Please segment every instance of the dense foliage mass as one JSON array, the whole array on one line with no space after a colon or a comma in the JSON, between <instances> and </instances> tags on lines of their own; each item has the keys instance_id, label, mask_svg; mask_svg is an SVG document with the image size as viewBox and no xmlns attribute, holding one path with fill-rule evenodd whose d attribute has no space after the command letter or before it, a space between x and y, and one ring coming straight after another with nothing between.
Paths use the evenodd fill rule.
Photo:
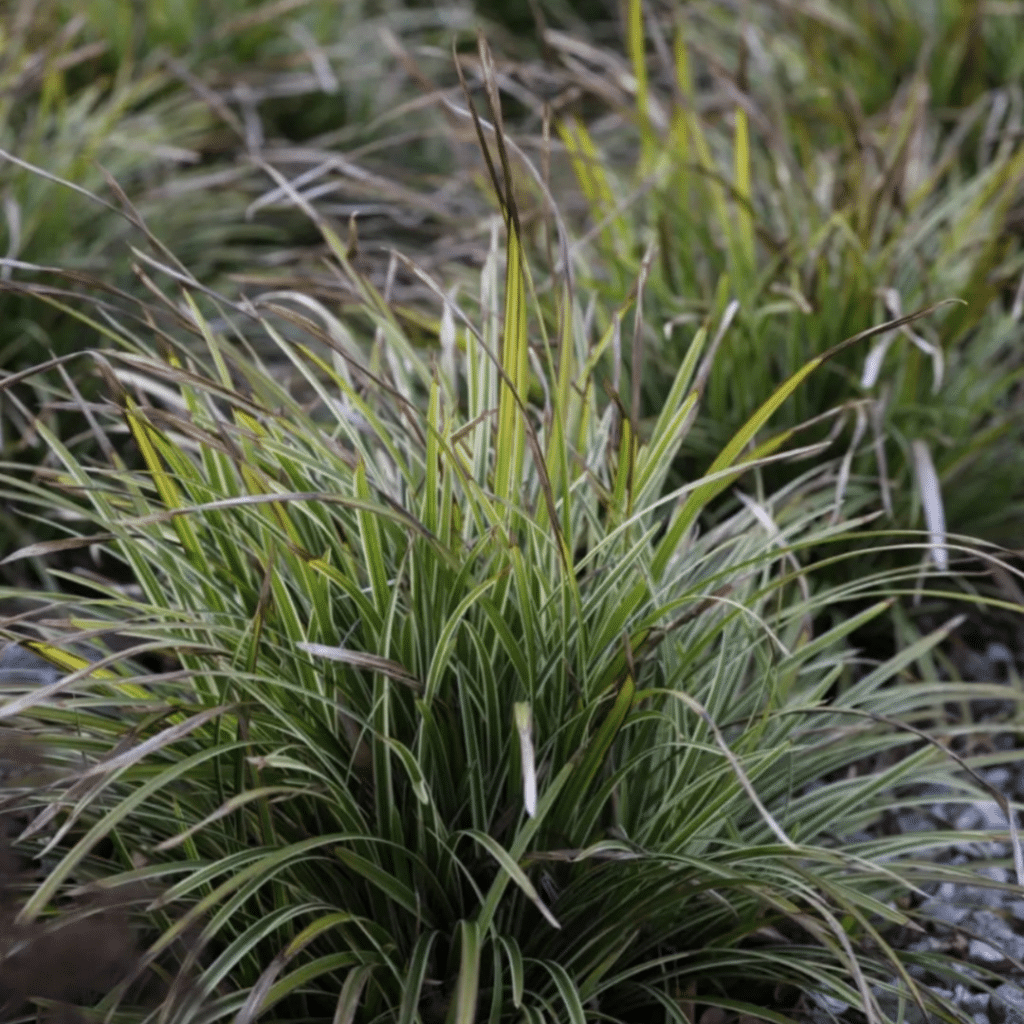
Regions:
<instances>
[{"instance_id":1,"label":"dense foliage mass","mask_svg":"<svg viewBox=\"0 0 1024 1024\"><path fill-rule=\"evenodd\" d=\"M553 2L490 32L509 57L468 36L471 10L347 8L343 25L319 2L262 6L153 4L122 32L96 3L59 33L60 3L25 4L2 32L7 255L2 264L6 636L59 670L42 687L5 668L0 702L3 857L0 861L0 1017L28 1021L45 1011L127 1022L616 1022L777 1021L963 1015L922 981L963 977L954 958L910 948L923 891L972 873L934 858L950 841L991 840L995 832L889 834L884 822L943 784L966 803L982 793L973 709L982 697L1009 711L993 728L1015 735L1019 687L960 681L945 648L967 615L1013 612L1014 553L999 549L1020 511L1019 332L1022 313L1021 176L1020 26L1000 14L871 2L857 24L830 6L793 4L748 22L712 3L667 10L634 2L607 18ZM840 38L847 60L839 70L824 57Z\"/></svg>"}]
</instances>

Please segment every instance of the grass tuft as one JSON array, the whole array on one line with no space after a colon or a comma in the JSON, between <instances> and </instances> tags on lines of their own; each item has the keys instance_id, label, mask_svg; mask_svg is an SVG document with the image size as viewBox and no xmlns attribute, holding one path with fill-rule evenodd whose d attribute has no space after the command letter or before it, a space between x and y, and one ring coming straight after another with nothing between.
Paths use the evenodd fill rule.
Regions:
<instances>
[{"instance_id":1,"label":"grass tuft","mask_svg":"<svg viewBox=\"0 0 1024 1024\"><path fill-rule=\"evenodd\" d=\"M964 620L945 614L923 632L909 621L903 598L1017 615L1010 552L966 537L951 481L1004 460L1013 429L1003 390L1018 374L1006 351L1016 314L994 300L1020 268L1017 250L991 240L1012 222L1022 164L1014 138L970 134L998 102L968 58L989 45L1007 70L1017 58L973 21L940 20L952 50L916 64L885 101L865 78L873 39L834 8L765 14L764 25L729 23L714 5L692 5L678 25L636 1L623 11L627 57L551 28L542 35L553 81L577 92L542 113L541 168L529 157L528 114L506 125L502 102L529 89L528 68L499 62L478 34L476 54L454 50L462 98L440 97L456 155L475 134L492 215L461 229L470 260L442 280L434 261L393 253L366 259L367 234L317 191L328 173L360 177L352 160L322 163L346 128L301 152L264 150L260 118L239 119L213 87L178 65L268 178L249 211L274 208L317 236L320 283L310 287L301 262L236 296L161 240L112 176L102 179L150 248L135 247L132 287L67 266L5 280L7 297L73 325L79 343L0 381L20 442L0 466L0 491L25 537L2 561L10 574L30 562L49 589L5 585L3 634L56 667L54 683L7 678L0 710L6 753L0 813L12 836L2 877L0 995L6 1012L146 1024L278 1021L385 1023L806 1021L823 1005L848 1007L871 1024L918 1013L968 1019L920 978L956 976L956 958L907 948L923 927L918 903L943 882L975 883L975 870L939 859L951 842L1009 841L1018 878L1024 862L1012 808L978 774L997 756L973 745L979 729L1017 728L1019 685L956 682L942 651ZM115 52L158 41L182 53L221 36L272 55L280 7L232 6L227 21L204 26L200 6L168 7ZM995 796L1007 815L1007 832L888 834L887 817L918 804L938 785L965 803ZM459 203L363 175L390 203L442 221ZM71 182L74 196L94 199L98 180L17 157L26 190ZM289 36L324 81L323 40L310 2ZM914 14L878 0L870 23L912 43ZM893 651L858 650L858 637L886 616L899 627ZM823 53L839 35L854 61L843 99ZM961 572L981 560L1005 583L999 599ZM970 703L984 698L1014 709L998 724L975 722ZM566 171L576 176L587 219L555 198ZM415 56L392 31L389 51L424 85ZM56 974L53 959L87 956L92 975ZM607 103L620 134L610 143L588 100ZM880 529L886 502L902 527L915 524L919 500L926 531ZM983 437L963 433L989 403ZM938 101L970 104L948 120ZM991 513L1005 525L1013 495Z\"/></svg>"}]
</instances>

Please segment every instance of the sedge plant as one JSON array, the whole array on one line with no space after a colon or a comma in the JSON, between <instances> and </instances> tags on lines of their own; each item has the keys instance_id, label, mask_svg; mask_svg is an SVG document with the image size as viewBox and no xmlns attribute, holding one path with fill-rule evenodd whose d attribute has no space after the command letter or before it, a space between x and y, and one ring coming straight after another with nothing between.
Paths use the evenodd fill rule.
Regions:
<instances>
[{"instance_id":1,"label":"sedge plant","mask_svg":"<svg viewBox=\"0 0 1024 1024\"><path fill-rule=\"evenodd\" d=\"M14 845L47 869L21 882L13 929L57 929L76 890L130 891L141 954L130 972L98 994L89 1019L187 1024L203 1022L692 1022L700 1008L784 1024L826 995L880 1022L916 1006L954 1018L960 1011L918 981L910 967L957 977L940 953L904 952L891 936L914 925L914 900L930 882L971 877L929 857L952 839L941 831L888 838L871 824L939 779L973 800L972 762L941 747L955 734L940 706L967 688L906 675L954 625L867 669L853 660L846 637L897 600L908 581L895 569L849 586L872 600L859 616L823 631L815 625L836 594L819 585L809 552L826 553L863 519L834 521L835 466L821 462L772 493L759 486L759 473L776 460L823 454L792 429L770 434L770 417L825 358L801 367L728 440L708 472L669 490L672 461L687 446L725 324L712 318L695 330L648 437L596 383L611 337L591 338L567 260L557 332L546 334L523 256L507 152L493 104L491 133L477 121L503 203L475 298L446 298L437 352L412 347L383 295L353 269L345 244L322 222L334 270L361 299L344 322L313 297L290 291L232 303L193 281L156 288L149 306L77 300L25 285L102 336L104 344L3 380L4 395L30 413L42 455L33 477L5 466L3 497L26 517L56 522L66 535L6 555L54 561L52 594L4 592L46 607L7 623L6 631L67 671L48 688L7 691L0 720L46 751L47 785L6 784L5 811L27 820ZM740 487L739 509L702 533L698 515L718 494ZM74 382L94 369L106 384L106 399L86 402ZM292 370L269 372L252 340L276 345ZM148 1003L134 983L148 971L163 985ZM81 433L52 430L57 411L78 416Z\"/></svg>"}]
</instances>

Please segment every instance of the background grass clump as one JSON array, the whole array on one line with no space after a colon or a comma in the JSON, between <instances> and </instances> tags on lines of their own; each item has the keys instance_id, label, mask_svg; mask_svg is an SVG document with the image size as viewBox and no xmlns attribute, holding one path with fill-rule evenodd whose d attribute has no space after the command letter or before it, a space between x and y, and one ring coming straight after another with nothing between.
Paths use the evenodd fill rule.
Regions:
<instances>
[{"instance_id":1,"label":"background grass clump","mask_svg":"<svg viewBox=\"0 0 1024 1024\"><path fill-rule=\"evenodd\" d=\"M1019 327L1022 315L1024 150L1021 144L1020 17L972 4L859 4L856 17L823 7L761 8L756 17L737 18L714 4L693 4L673 16L635 3L625 11L626 53L612 58L619 74L589 80L589 95L604 102L609 115L590 127L575 115L555 121L579 182L597 248L591 276L615 294L645 266L646 333L624 331L624 401L639 402L639 417L655 417L687 338L676 326L721 310L731 293L741 301L736 330L724 341L683 475L705 466L746 416L805 361L872 323L949 296L964 300L923 324L880 339L871 350L851 350L803 388L780 414L788 424L802 423L844 401L851 411L852 486L869 486L901 528L923 525L923 477L934 464L949 528L1013 545L1021 512L1020 472L998 469L1016 464L1021 452ZM565 64L581 65L572 40L553 39ZM591 72L603 54L587 53Z\"/></svg>"},{"instance_id":2,"label":"background grass clump","mask_svg":"<svg viewBox=\"0 0 1024 1024\"><path fill-rule=\"evenodd\" d=\"M630 3L616 22L548 3L530 13L541 35L501 62L482 44L452 71L448 16L419 9L353 12L349 39L314 5L154 8L104 45L49 68L46 88L8 111L15 202L36 218L22 248L9 203L11 343L25 357L29 330L56 358L5 376L4 503L12 512L4 632L67 673L50 687L6 690L3 813L25 873L7 856L0 917L14 944L0 948L0 1010L21 1019L72 1001L97 1018L130 1021L681 1022L717 1007L735 1022L803 1020L827 1006L870 1021L961 1011L919 980L962 979L955 958L908 948L926 888L976 875L934 859L950 842L992 839L991 832L889 835L879 822L943 784L966 803L982 796L977 770L993 758L972 748L971 700L1003 701L1008 732L1020 718L1015 686L957 682L940 650L958 627L952 605L1016 612L961 576L931 580L926 595L941 624L921 634L902 606L923 591L918 566L957 570L968 555L1012 577L1011 553L946 533L970 520L948 496L958 472L987 487L987 538L1001 537L1017 505L1013 465L1019 148L1013 56L983 19L925 21L900 5L872 5L871 33L815 11L745 23L711 5L689 5L685 20ZM173 109L211 148L196 169L229 185L215 194L231 256L188 228L204 188L156 162L113 168L122 190L83 156L141 122L174 139ZM32 958L116 935L94 978L42 979ZM367 69L328 88L333 67L373 37L402 71L374 99ZM85 124L108 126L66 165L27 147L38 124L54 139ZM904 645L860 653L851 641L891 614ZM153 86L100 118L155 45ZM848 39L852 69L844 82L819 57L833 35ZM51 215L50 191L83 200L73 234ZM929 534L879 532L880 509L911 527L927 502ZM987 78L969 77L964 44L995 47ZM893 48L891 90L868 80L880 44ZM49 22L16 24L25 68ZM312 81L323 96L300 117L289 105ZM80 31L103 35L104 5L91 6ZM395 126L430 109L437 118L402 135Z\"/></svg>"},{"instance_id":3,"label":"background grass clump","mask_svg":"<svg viewBox=\"0 0 1024 1024\"><path fill-rule=\"evenodd\" d=\"M178 258L211 287L233 274L267 271L318 240L307 220L267 201L266 161L291 174L309 158L318 163L327 146L349 154L306 182L320 186L315 195L341 199L354 188L365 202L375 191L360 178L375 172L374 151L395 166L395 145L403 148L394 188L404 199L407 226L443 209L399 185L420 173L448 171L446 147L425 128L423 115L403 118L401 106L418 95L395 68L382 37L441 42L451 30L470 27L471 8L457 4L433 10L316 0L274 6L223 0L200 4L65 3L60 0L16 0L4 17L0 81L0 184L4 196L2 237L3 280L26 279L37 264L92 273L106 284L145 294L133 273L129 242L148 250L147 242L122 214L123 203L106 185L112 177L131 203L133 219L143 221L163 245L148 255L173 263ZM66 352L82 344L74 326L37 308L27 315L16 295L6 293L0 345L6 367L24 359L27 346ZM365 212L363 238L398 209L392 194ZM88 199L99 192L107 197L107 206ZM378 176L378 185L386 189L390 175Z\"/></svg>"}]
</instances>

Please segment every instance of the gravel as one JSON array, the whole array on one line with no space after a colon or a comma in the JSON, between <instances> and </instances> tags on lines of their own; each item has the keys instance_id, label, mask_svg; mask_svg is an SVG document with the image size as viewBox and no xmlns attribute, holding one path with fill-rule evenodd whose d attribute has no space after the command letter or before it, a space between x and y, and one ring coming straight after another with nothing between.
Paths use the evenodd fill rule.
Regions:
<instances>
[{"instance_id":1,"label":"gravel","mask_svg":"<svg viewBox=\"0 0 1024 1024\"><path fill-rule=\"evenodd\" d=\"M938 863L973 867L980 884L939 883L925 888L929 895L916 909L919 922L928 929L925 938L907 931L902 948L919 952L941 951L959 956L963 981L948 989L949 979L937 979L921 967L910 970L918 981L960 1008L975 1024L1024 1024L1024 892L1015 883L1006 888L984 885L986 880L1005 886L1014 881L1012 868L991 863L995 860L1013 861L1009 842L997 840L956 843L935 852L933 858ZM933 827L996 832L1005 837L1008 823L1002 810L991 798L965 804L962 795L951 800L929 803L924 811L914 810L895 815L895 831L905 835ZM978 772L981 778L1013 801L1024 801L1024 773L997 767ZM915 1005L903 1005L906 1024L924 1024L924 1017ZM892 994L876 990L882 1008L895 1015L898 1000ZM825 1024L824 1014L814 1024Z\"/></svg>"}]
</instances>

